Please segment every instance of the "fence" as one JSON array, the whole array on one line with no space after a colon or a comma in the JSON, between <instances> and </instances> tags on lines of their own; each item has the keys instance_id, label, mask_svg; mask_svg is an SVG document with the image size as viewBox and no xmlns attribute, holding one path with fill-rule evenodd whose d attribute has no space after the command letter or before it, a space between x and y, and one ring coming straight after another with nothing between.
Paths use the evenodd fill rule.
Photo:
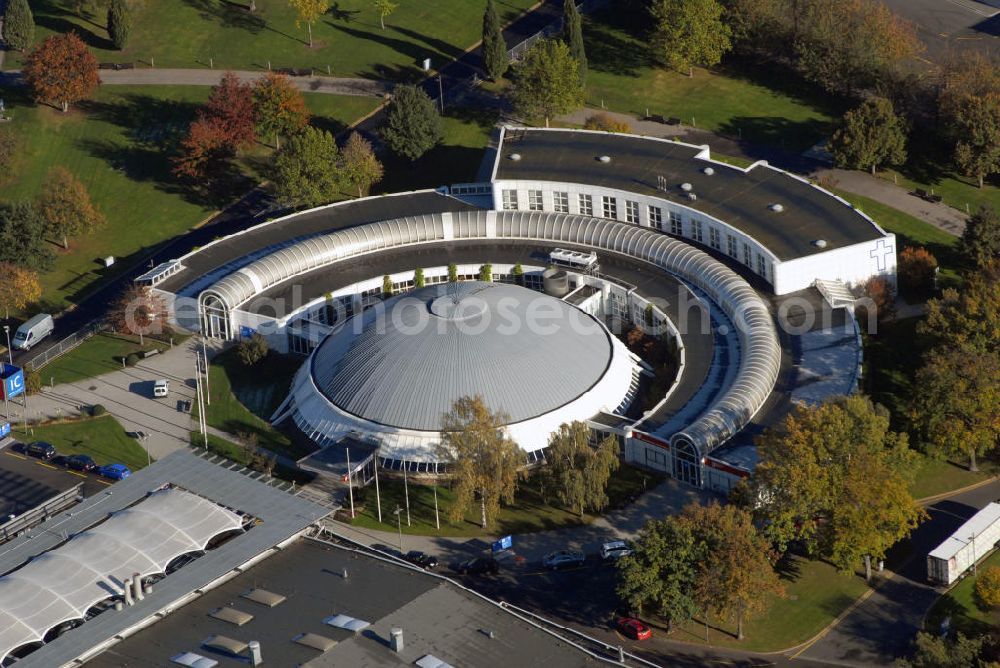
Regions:
<instances>
[{"instance_id":1,"label":"fence","mask_svg":"<svg viewBox=\"0 0 1000 668\"><path fill-rule=\"evenodd\" d=\"M16 537L21 533L42 522L83 498L82 490L84 483L80 482L75 486L59 494L40 505L1 525L0 526L0 542L6 542Z\"/></svg>"},{"instance_id":2,"label":"fence","mask_svg":"<svg viewBox=\"0 0 1000 668\"><path fill-rule=\"evenodd\" d=\"M24 368L29 371L38 371L47 364L76 347L89 338L104 329L104 323L91 323L71 334L54 345L38 354L25 364Z\"/></svg>"}]
</instances>

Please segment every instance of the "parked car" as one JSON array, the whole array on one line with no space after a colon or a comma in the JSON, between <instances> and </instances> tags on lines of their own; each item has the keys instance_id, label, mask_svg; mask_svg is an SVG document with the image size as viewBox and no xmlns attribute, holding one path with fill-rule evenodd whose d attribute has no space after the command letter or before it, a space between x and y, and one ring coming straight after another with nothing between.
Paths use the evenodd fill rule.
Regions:
<instances>
[{"instance_id":1,"label":"parked car","mask_svg":"<svg viewBox=\"0 0 1000 668\"><path fill-rule=\"evenodd\" d=\"M89 455L83 454L76 454L66 459L65 463L66 467L78 471L87 472L97 467L96 463Z\"/></svg>"},{"instance_id":2,"label":"parked car","mask_svg":"<svg viewBox=\"0 0 1000 668\"><path fill-rule=\"evenodd\" d=\"M50 443L42 441L36 441L25 446L25 454L45 460L50 460L58 454L56 448Z\"/></svg>"},{"instance_id":3,"label":"parked car","mask_svg":"<svg viewBox=\"0 0 1000 668\"><path fill-rule=\"evenodd\" d=\"M543 558L542 563L544 567L554 570L567 567L580 566L584 565L585 561L585 556L583 552L571 550L559 550L546 554Z\"/></svg>"},{"instance_id":4,"label":"parked car","mask_svg":"<svg viewBox=\"0 0 1000 668\"><path fill-rule=\"evenodd\" d=\"M617 631L622 635L630 639L642 641L651 638L651 629L637 618L623 617L618 619L616 626Z\"/></svg>"},{"instance_id":5,"label":"parked car","mask_svg":"<svg viewBox=\"0 0 1000 668\"><path fill-rule=\"evenodd\" d=\"M616 561L622 557L633 553L626 542L621 540L615 540L603 543L601 550L602 559L606 561Z\"/></svg>"},{"instance_id":6,"label":"parked car","mask_svg":"<svg viewBox=\"0 0 1000 668\"><path fill-rule=\"evenodd\" d=\"M167 397L169 393L169 383L167 379L159 379L155 381L153 391L154 398L160 398Z\"/></svg>"},{"instance_id":7,"label":"parked car","mask_svg":"<svg viewBox=\"0 0 1000 668\"><path fill-rule=\"evenodd\" d=\"M437 558L420 551L411 551L402 556L407 561L421 568L429 570L437 567L439 563Z\"/></svg>"},{"instance_id":8,"label":"parked car","mask_svg":"<svg viewBox=\"0 0 1000 668\"><path fill-rule=\"evenodd\" d=\"M458 565L458 572L462 574L480 575L483 574L496 574L499 570L499 564L493 557L482 557L468 560Z\"/></svg>"},{"instance_id":9,"label":"parked car","mask_svg":"<svg viewBox=\"0 0 1000 668\"><path fill-rule=\"evenodd\" d=\"M14 335L12 346L18 349L27 351L41 340L52 333L54 326L53 317L49 314L37 314L22 324L16 331Z\"/></svg>"},{"instance_id":10,"label":"parked car","mask_svg":"<svg viewBox=\"0 0 1000 668\"><path fill-rule=\"evenodd\" d=\"M132 475L130 470L126 465L114 463L116 464L109 464L97 467L95 470L100 476L114 480L122 480Z\"/></svg>"}]
</instances>

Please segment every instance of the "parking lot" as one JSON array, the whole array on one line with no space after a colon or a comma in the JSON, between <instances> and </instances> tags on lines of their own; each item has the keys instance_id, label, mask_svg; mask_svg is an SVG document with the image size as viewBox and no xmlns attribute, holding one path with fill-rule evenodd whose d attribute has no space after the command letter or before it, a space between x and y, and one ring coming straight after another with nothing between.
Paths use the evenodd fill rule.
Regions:
<instances>
[{"instance_id":1,"label":"parking lot","mask_svg":"<svg viewBox=\"0 0 1000 668\"><path fill-rule=\"evenodd\" d=\"M45 461L25 455L17 445L9 440L0 453L0 519L13 514L20 514L39 505L53 496L83 482L85 496L92 496L105 488L113 482L95 475L69 470L62 465L60 460Z\"/></svg>"}]
</instances>

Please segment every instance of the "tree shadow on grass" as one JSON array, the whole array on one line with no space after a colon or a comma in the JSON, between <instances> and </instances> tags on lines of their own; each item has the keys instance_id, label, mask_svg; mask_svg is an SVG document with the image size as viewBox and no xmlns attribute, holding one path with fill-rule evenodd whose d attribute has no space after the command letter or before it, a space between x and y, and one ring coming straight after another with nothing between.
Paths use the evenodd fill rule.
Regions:
<instances>
[{"instance_id":1,"label":"tree shadow on grass","mask_svg":"<svg viewBox=\"0 0 1000 668\"><path fill-rule=\"evenodd\" d=\"M207 21L214 21L225 27L245 30L253 34L257 34L266 28L266 22L260 15L251 13L248 6L241 3L224 0L183 0L184 3L198 11L201 18Z\"/></svg>"},{"instance_id":2,"label":"tree shadow on grass","mask_svg":"<svg viewBox=\"0 0 1000 668\"><path fill-rule=\"evenodd\" d=\"M447 59L457 59L463 56L464 50L446 42L400 26L391 26L389 29L409 38L417 42L423 43L437 54L443 56Z\"/></svg>"},{"instance_id":3,"label":"tree shadow on grass","mask_svg":"<svg viewBox=\"0 0 1000 668\"><path fill-rule=\"evenodd\" d=\"M356 16L362 12L359 10L349 10L341 8L339 2L334 2L330 8L325 12L334 20L338 20L347 23L354 21Z\"/></svg>"},{"instance_id":4,"label":"tree shadow on grass","mask_svg":"<svg viewBox=\"0 0 1000 668\"><path fill-rule=\"evenodd\" d=\"M327 19L326 24L336 30L356 39L364 41L375 42L387 47L410 59L413 64L420 62L429 55L427 51L416 44L408 41L389 37L376 27L371 30L365 30L347 26ZM377 72L381 67L375 64L372 69Z\"/></svg>"},{"instance_id":5,"label":"tree shadow on grass","mask_svg":"<svg viewBox=\"0 0 1000 668\"><path fill-rule=\"evenodd\" d=\"M648 46L636 38L623 34L624 26L612 19L610 15L603 13L584 21L584 36L587 52L588 67L593 70L623 76L636 77L640 69L651 65Z\"/></svg>"},{"instance_id":6,"label":"tree shadow on grass","mask_svg":"<svg viewBox=\"0 0 1000 668\"><path fill-rule=\"evenodd\" d=\"M59 34L74 32L91 48L106 50L114 50L114 45L108 38L104 37L85 27L78 22L71 20L78 17L50 0L37 0L32 7L35 23L38 26ZM95 23L86 19L80 19L88 22L97 27Z\"/></svg>"},{"instance_id":7,"label":"tree shadow on grass","mask_svg":"<svg viewBox=\"0 0 1000 668\"><path fill-rule=\"evenodd\" d=\"M720 125L718 131L731 138L736 138L748 148L755 144L793 153L798 153L807 149L815 144L828 134L830 130L829 124L819 119L809 119L801 121L794 121L786 118L774 116L763 117L751 116L739 116L731 118Z\"/></svg>"},{"instance_id":8,"label":"tree shadow on grass","mask_svg":"<svg viewBox=\"0 0 1000 668\"><path fill-rule=\"evenodd\" d=\"M195 117L200 105L194 102L165 99L139 93L123 95L120 102L108 102L89 100L79 103L79 108L95 119L110 123L128 130L130 139L139 144L156 146L171 149L176 146L187 130L189 124Z\"/></svg>"}]
</instances>

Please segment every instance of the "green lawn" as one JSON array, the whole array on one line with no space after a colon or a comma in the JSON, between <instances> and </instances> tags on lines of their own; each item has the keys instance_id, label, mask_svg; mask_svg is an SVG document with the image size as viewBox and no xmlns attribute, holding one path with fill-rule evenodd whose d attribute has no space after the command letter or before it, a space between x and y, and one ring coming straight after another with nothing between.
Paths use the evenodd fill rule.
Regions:
<instances>
[{"instance_id":1,"label":"green lawn","mask_svg":"<svg viewBox=\"0 0 1000 668\"><path fill-rule=\"evenodd\" d=\"M982 205L988 205L1000 210L1000 189L988 182L981 190L974 179L957 174L947 169L939 169L931 173L925 173L903 169L905 170L888 170L878 175L912 191L919 188L942 196L945 203L963 212L974 213ZM930 157L923 159L929 161Z\"/></svg>"},{"instance_id":2,"label":"green lawn","mask_svg":"<svg viewBox=\"0 0 1000 668\"><path fill-rule=\"evenodd\" d=\"M143 468L147 465L147 452L136 440L129 437L119 423L110 414L95 418L85 418L35 426L29 425L27 435L20 426L14 428L14 438L34 441L39 440L52 443L62 455L88 454L100 465L111 463L123 463L133 471Z\"/></svg>"},{"instance_id":3,"label":"green lawn","mask_svg":"<svg viewBox=\"0 0 1000 668\"><path fill-rule=\"evenodd\" d=\"M479 507L472 508L462 520L451 524L446 517L454 499L452 491L445 485L438 486L437 491L441 528L437 530L435 524L434 487L409 482L410 515L411 523L407 526L405 512L402 516L402 532L414 535L467 536L486 536L528 533L559 528L591 521L595 518L588 514L581 520L579 515L561 508L550 492L546 503L542 498L537 475L519 483L515 505L502 507L499 525L484 533L479 523ZM391 513L397 506L405 508L404 484L401 479L389 478L382 474L379 487L382 510L382 524L378 523L375 484L355 491L355 502L361 510L353 521L355 526L386 531L397 531L396 519ZM608 493L613 507L623 505L632 496L659 483L661 478L624 464L610 481Z\"/></svg>"},{"instance_id":4,"label":"green lawn","mask_svg":"<svg viewBox=\"0 0 1000 668\"><path fill-rule=\"evenodd\" d=\"M204 202L185 189L170 175L170 152L200 103L208 97L208 87L141 86L101 88L95 98L64 114L46 106L35 106L18 91L5 91L4 98L22 144L10 178L0 186L0 200L30 199L37 196L49 168L61 164L82 180L108 221L108 226L92 235L72 239L68 253L53 245L58 257L52 270L42 275L43 298L34 310L56 311L77 300L96 283L127 269L152 248L207 218L221 202ZM315 124L334 130L341 129L379 104L378 98L307 94L307 102L316 115ZM109 255L117 256L118 263L107 270L97 260Z\"/></svg>"},{"instance_id":5,"label":"green lawn","mask_svg":"<svg viewBox=\"0 0 1000 668\"><path fill-rule=\"evenodd\" d=\"M313 26L314 48L308 46L307 25L296 26L295 12L286 0L258 0L256 14L247 12L248 0L148 0L134 4L134 23L127 48L121 52L113 50L106 34L105 3L86 0L82 18L69 9L74 3L69 0L32 0L37 41L54 32L76 31L90 46L100 61L133 62L147 65L154 59L156 67L207 68L211 60L216 68L259 70L269 67L310 67L325 74L329 66L332 75L392 79L419 77L422 60L430 57L435 67L457 57L481 38L483 3L464 0L424 0L398 3L398 8L386 21L386 30L380 29L378 16L370 0L338 0ZM535 0L500 0L496 5L503 21L510 20L534 4ZM11 54L5 66L9 68L19 67L20 54Z\"/></svg>"},{"instance_id":6,"label":"green lawn","mask_svg":"<svg viewBox=\"0 0 1000 668\"><path fill-rule=\"evenodd\" d=\"M976 578L970 573L937 601L926 617L925 629L929 632L939 632L943 619L950 617L950 628L955 631L960 631L968 635L978 635L995 630L1000 620L997 610L982 610L975 602L974 589ZM977 566L980 572L991 567L1000 567L1000 552L995 552Z\"/></svg>"},{"instance_id":7,"label":"green lawn","mask_svg":"<svg viewBox=\"0 0 1000 668\"><path fill-rule=\"evenodd\" d=\"M292 378L304 359L296 356L284 356L271 352L266 359L251 367L243 367L232 349L213 358L210 368L210 404L206 409L207 423L211 426L235 435L241 432L256 434L260 446L296 459L308 453L301 446L292 442L288 437L271 427L267 420L287 394Z\"/></svg>"},{"instance_id":8,"label":"green lawn","mask_svg":"<svg viewBox=\"0 0 1000 668\"><path fill-rule=\"evenodd\" d=\"M794 76L789 77L773 68L756 68L745 72L729 69L714 71L696 69L693 77L656 67L650 61L648 40L634 35L625 22L629 13L618 10L605 10L585 19L585 39L587 44L589 71L587 81L586 102L588 106L644 116L646 112L680 118L683 123L761 144L798 151L807 149L825 136L841 110L820 95L805 97L801 92L810 88Z\"/></svg>"},{"instance_id":9,"label":"green lawn","mask_svg":"<svg viewBox=\"0 0 1000 668\"><path fill-rule=\"evenodd\" d=\"M709 644L762 652L783 650L805 642L818 633L868 589L863 577L841 573L828 563L790 556L783 563L782 582L786 591L786 598L772 597L767 612L762 616L748 620L745 624L745 640L740 642L735 639L735 624L710 620ZM670 637L674 640L705 644L705 628L703 620L699 619L676 629ZM665 628L657 629L661 637L665 636Z\"/></svg>"},{"instance_id":10,"label":"green lawn","mask_svg":"<svg viewBox=\"0 0 1000 668\"><path fill-rule=\"evenodd\" d=\"M77 381L122 369L122 361L128 354L157 349L162 352L170 348L169 342L164 342L145 337L144 344L140 345L138 337L108 333L95 335L40 369L43 384L58 384ZM185 337L178 337L176 343L182 341Z\"/></svg>"},{"instance_id":11,"label":"green lawn","mask_svg":"<svg viewBox=\"0 0 1000 668\"><path fill-rule=\"evenodd\" d=\"M939 460L927 457L923 459L910 486L910 491L914 498L919 499L928 497L958 489L971 485L996 475L996 464L990 461L979 461L980 471L974 473L967 470L967 462L953 462L945 460Z\"/></svg>"}]
</instances>

